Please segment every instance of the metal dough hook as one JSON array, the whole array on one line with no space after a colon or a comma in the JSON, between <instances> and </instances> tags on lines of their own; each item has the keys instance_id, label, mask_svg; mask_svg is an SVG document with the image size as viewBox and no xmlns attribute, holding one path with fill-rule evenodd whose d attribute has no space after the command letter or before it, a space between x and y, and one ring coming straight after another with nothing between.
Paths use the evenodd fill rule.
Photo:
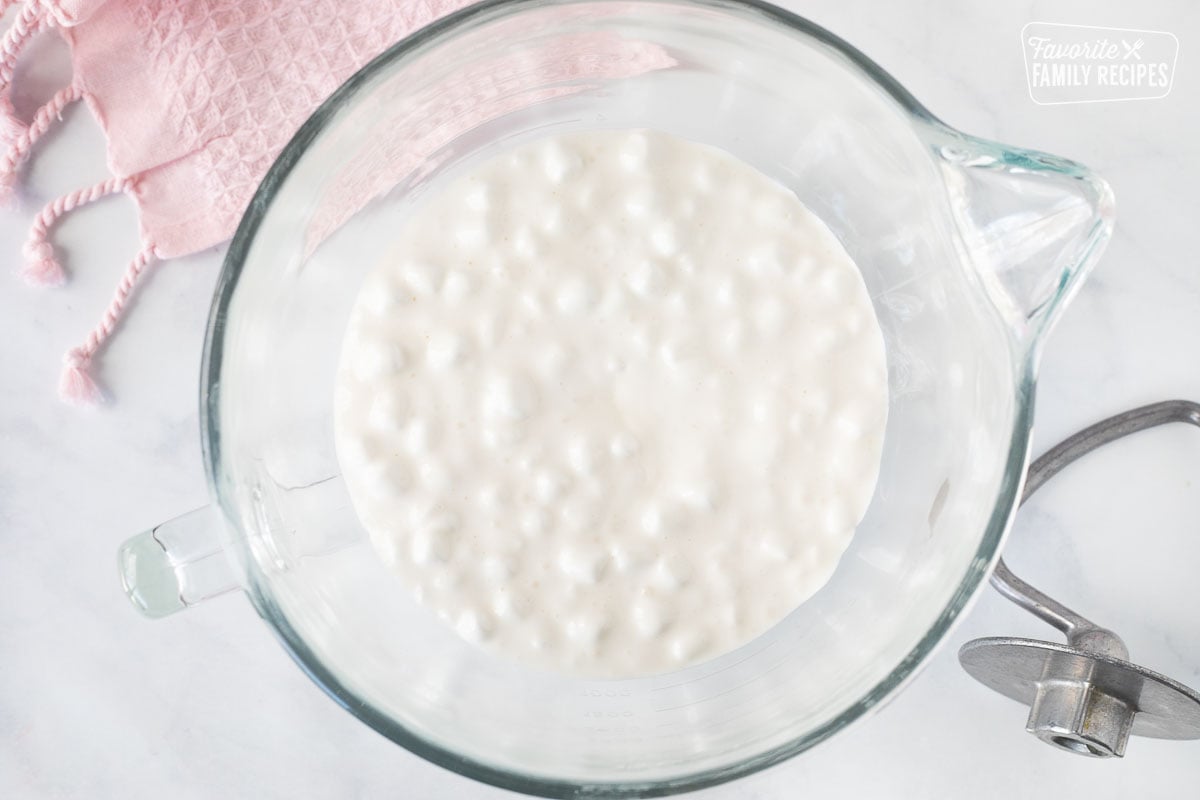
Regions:
<instances>
[{"instance_id":1,"label":"metal dough hook","mask_svg":"<svg viewBox=\"0 0 1200 800\"><path fill-rule=\"evenodd\" d=\"M1026 729L1045 742L1074 753L1096 757L1122 757L1130 734L1169 739L1200 739L1200 693L1162 675L1128 661L1128 650L1118 635L1091 622L1014 575L1001 558L991 577L992 585L1009 600L1065 634L1068 644L1009 637L990 637L968 641L959 651L960 662L970 675L996 691L1031 707ZM1047 452L1030 467L1021 503L1066 466L1099 447L1136 432L1172 422L1184 422L1200 427L1200 403L1177 400L1157 403L1122 413L1082 430Z\"/></svg>"}]
</instances>

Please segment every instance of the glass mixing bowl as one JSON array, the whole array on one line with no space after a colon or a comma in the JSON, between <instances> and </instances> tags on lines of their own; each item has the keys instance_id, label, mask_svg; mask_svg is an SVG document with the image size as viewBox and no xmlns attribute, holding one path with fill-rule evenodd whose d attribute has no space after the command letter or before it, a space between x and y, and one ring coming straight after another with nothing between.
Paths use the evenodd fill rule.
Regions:
<instances>
[{"instance_id":1,"label":"glass mixing bowl","mask_svg":"<svg viewBox=\"0 0 1200 800\"><path fill-rule=\"evenodd\" d=\"M1039 342L1109 236L1113 206L1107 184L1076 163L965 136L935 119L887 74L833 34L778 8L743 0L494 0L452 15L392 47L336 91L288 145L260 187L230 247L211 313L201 391L202 433L215 510L200 510L129 540L119 557L130 599L156 617L235 586L242 588L300 666L337 702L384 735L433 762L494 785L545 796L668 794L728 780L791 757L834 734L886 699L925 662L984 582L1011 520L1025 469ZM341 485L332 432L332 389L343 330L364 276L381 261L412 204L462 170L499 150L555 131L650 127L723 148L791 188L837 235L862 271L886 339L891 403L881 474L871 506L830 584L769 632L729 655L670 674L620 681L583 680L535 671L471 646L420 607L376 555Z\"/></svg>"}]
</instances>

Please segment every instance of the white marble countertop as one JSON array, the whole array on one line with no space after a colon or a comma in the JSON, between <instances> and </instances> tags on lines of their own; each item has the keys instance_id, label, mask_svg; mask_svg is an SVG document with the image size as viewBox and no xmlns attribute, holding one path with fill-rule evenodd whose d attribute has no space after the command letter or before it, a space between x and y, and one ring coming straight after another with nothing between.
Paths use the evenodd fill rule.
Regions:
<instances>
[{"instance_id":1,"label":"white marble countertop","mask_svg":"<svg viewBox=\"0 0 1200 800\"><path fill-rule=\"evenodd\" d=\"M136 246L133 209L117 198L70 216L56 234L73 279L59 290L31 290L15 276L24 229L40 201L105 176L102 140L85 112L74 110L29 166L27 199L17 210L0 213L0 370L0 798L132 798L511 797L431 766L388 742L335 706L294 666L239 594L152 624L129 608L117 582L114 551L125 536L206 502L197 431L196 392L203 325L221 254L212 252L162 265L145 284L118 338L103 356L103 379L117 402L91 414L60 405L53 394L62 352L87 332ZM1200 399L1200 269L1195 242L1200 205L1200 5L1185 1L919 2L865 4L831 0L791 0L787 5L836 31L876 59L937 114L963 130L1076 158L1109 178L1119 199L1117 233L1099 267L1069 309L1046 350L1037 406L1036 451L1103 415L1172 396ZM1006 634L1053 638L1055 634L988 590L921 676L882 711L813 751L761 774L695 795L716 798L1019 798L1063 793L1100 798L1200 797L1200 744L1134 739L1124 760L1094 761L1054 751L1023 732L1025 710L974 683L959 668L954 651L970 637ZM1200 537L1200 434L1179 427L1144 434L1074 468L1043 491L1024 514L1006 552L1013 568L1123 634L1136 660L1188 684L1200 687ZM1174 90L1166 100L1040 107L1029 100L1018 35L1033 20L1173 31L1182 42ZM23 70L27 105L63 79L65 59L41 45Z\"/></svg>"}]
</instances>

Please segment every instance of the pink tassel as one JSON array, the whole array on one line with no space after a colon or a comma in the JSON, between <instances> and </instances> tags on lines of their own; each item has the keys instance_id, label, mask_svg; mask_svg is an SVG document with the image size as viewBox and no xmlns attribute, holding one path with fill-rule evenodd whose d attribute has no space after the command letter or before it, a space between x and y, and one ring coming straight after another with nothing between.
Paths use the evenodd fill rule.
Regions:
<instances>
[{"instance_id":1,"label":"pink tassel","mask_svg":"<svg viewBox=\"0 0 1200 800\"><path fill-rule=\"evenodd\" d=\"M91 373L93 359L99 349L113 334L126 309L126 305L133 290L147 267L156 257L154 245L148 243L130 263L118 284L111 301L100 321L81 346L71 349L64 357L65 368L60 379L59 392L62 399L75 405L95 405L105 400L105 394L95 381Z\"/></svg>"},{"instance_id":2,"label":"pink tassel","mask_svg":"<svg viewBox=\"0 0 1200 800\"><path fill-rule=\"evenodd\" d=\"M48 241L30 241L25 243L24 252L26 263L21 275L30 286L61 286L65 281L65 273L62 266L56 258L53 246Z\"/></svg>"},{"instance_id":3,"label":"pink tassel","mask_svg":"<svg viewBox=\"0 0 1200 800\"><path fill-rule=\"evenodd\" d=\"M104 400L104 393L91 375L92 362L97 351L114 332L123 314L132 291L146 268L156 256L153 244L146 244L126 269L103 316L82 345L68 351L64 358L65 366L59 382L59 393L63 400L78 405L94 405ZM51 227L64 214L79 206L118 192L130 191L134 186L131 178L111 178L92 186L66 194L48 203L34 219L24 250L27 261L23 273L27 281L40 285L60 283L65 279L65 274L47 238Z\"/></svg>"},{"instance_id":4,"label":"pink tassel","mask_svg":"<svg viewBox=\"0 0 1200 800\"><path fill-rule=\"evenodd\" d=\"M50 229L62 215L76 208L106 196L128 190L132 184L127 178L110 178L95 185L68 193L48 203L34 219L24 250L27 261L22 273L28 283L35 286L60 285L65 281L65 272L48 240Z\"/></svg>"},{"instance_id":5,"label":"pink tassel","mask_svg":"<svg viewBox=\"0 0 1200 800\"><path fill-rule=\"evenodd\" d=\"M83 347L75 347L64 356L64 368L60 378L59 389L60 397L65 401L78 406L96 406L104 400L104 394L90 374L91 356Z\"/></svg>"},{"instance_id":6,"label":"pink tassel","mask_svg":"<svg viewBox=\"0 0 1200 800\"><path fill-rule=\"evenodd\" d=\"M6 146L17 140L26 129L25 124L18 119L10 99L6 95L0 98L0 146Z\"/></svg>"}]
</instances>

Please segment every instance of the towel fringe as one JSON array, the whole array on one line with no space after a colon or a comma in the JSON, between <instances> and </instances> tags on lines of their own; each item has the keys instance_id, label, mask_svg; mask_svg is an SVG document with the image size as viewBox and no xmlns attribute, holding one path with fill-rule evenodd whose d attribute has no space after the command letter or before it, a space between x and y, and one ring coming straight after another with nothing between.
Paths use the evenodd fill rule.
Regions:
<instances>
[{"instance_id":1,"label":"towel fringe","mask_svg":"<svg viewBox=\"0 0 1200 800\"><path fill-rule=\"evenodd\" d=\"M28 127L21 130L12 138L7 150L0 155L0 206L9 203L14 198L18 172L21 166L28 157L32 148L56 121L61 121L63 112L68 105L82 98L83 90L73 82L56 93L48 102L38 109Z\"/></svg>"},{"instance_id":2,"label":"towel fringe","mask_svg":"<svg viewBox=\"0 0 1200 800\"><path fill-rule=\"evenodd\" d=\"M124 315L129 297L149 264L157 259L156 248L148 242L132 260L120 280L110 304L98 324L89 334L83 344L68 351L64 356L64 368L60 378L59 393L63 400L78 405L95 405L104 401L106 394L97 383L93 375L94 360L98 350L113 334L120 320Z\"/></svg>"},{"instance_id":3,"label":"towel fringe","mask_svg":"<svg viewBox=\"0 0 1200 800\"><path fill-rule=\"evenodd\" d=\"M26 129L26 125L17 118L11 97L11 86L16 65L22 51L28 42L50 21L42 5L41 0L27 0L8 30L0 41L0 142L12 142Z\"/></svg>"},{"instance_id":4,"label":"towel fringe","mask_svg":"<svg viewBox=\"0 0 1200 800\"><path fill-rule=\"evenodd\" d=\"M129 298L148 265L157 258L156 248L152 242L144 242L143 246L127 267L119 281L109 305L100 320L82 344L69 350L64 356L64 366L59 383L59 394L64 401L79 405L95 405L105 400L105 393L93 377L93 362L98 351L113 334L125 312ZM22 273L26 281L34 285L56 285L65 281L65 273L48 238L52 227L66 214L79 207L113 194L130 192L134 185L134 178L114 177L85 188L68 193L48 203L34 219L24 249L27 261Z\"/></svg>"},{"instance_id":5,"label":"towel fringe","mask_svg":"<svg viewBox=\"0 0 1200 800\"><path fill-rule=\"evenodd\" d=\"M131 179L113 177L86 188L67 193L49 202L38 214L31 225L29 235L24 246L26 261L22 274L28 284L35 286L56 286L65 282L65 271L57 258L53 247L48 240L50 229L64 215L74 209L110 195L128 191L132 185Z\"/></svg>"}]
</instances>

